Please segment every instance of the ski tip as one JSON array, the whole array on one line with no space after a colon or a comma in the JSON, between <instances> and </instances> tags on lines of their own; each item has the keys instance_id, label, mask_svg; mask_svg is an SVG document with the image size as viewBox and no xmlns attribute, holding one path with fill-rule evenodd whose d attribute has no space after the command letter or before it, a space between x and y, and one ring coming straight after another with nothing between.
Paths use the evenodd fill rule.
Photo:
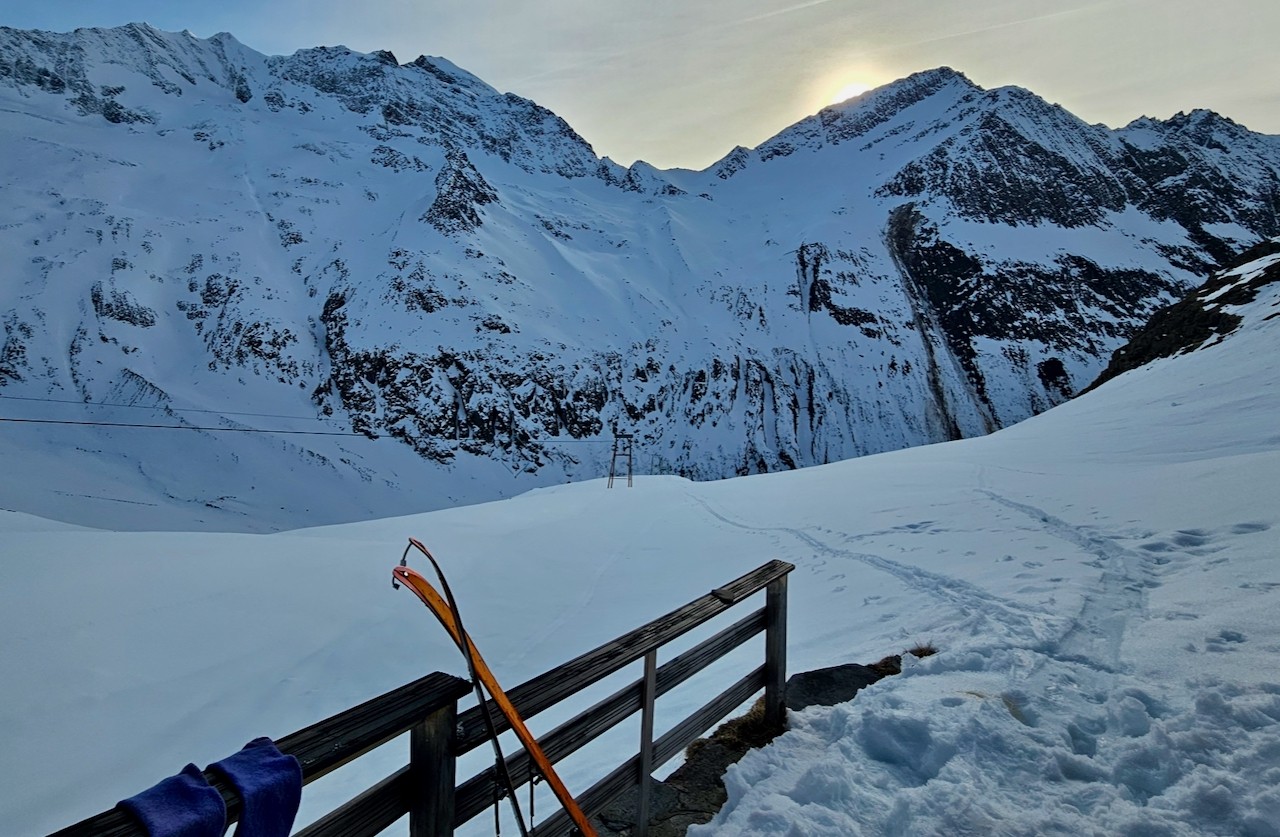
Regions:
<instances>
[{"instance_id":1,"label":"ski tip","mask_svg":"<svg viewBox=\"0 0 1280 837\"><path fill-rule=\"evenodd\" d=\"M410 567L397 566L392 569L392 587L397 590L402 586L406 587L420 599L426 602L421 586L427 584L421 575Z\"/></svg>"},{"instance_id":2,"label":"ski tip","mask_svg":"<svg viewBox=\"0 0 1280 837\"><path fill-rule=\"evenodd\" d=\"M421 573L410 567L404 566L395 566L392 571L393 582L397 582L408 586L412 589L414 586L414 582L421 584L429 584Z\"/></svg>"}]
</instances>

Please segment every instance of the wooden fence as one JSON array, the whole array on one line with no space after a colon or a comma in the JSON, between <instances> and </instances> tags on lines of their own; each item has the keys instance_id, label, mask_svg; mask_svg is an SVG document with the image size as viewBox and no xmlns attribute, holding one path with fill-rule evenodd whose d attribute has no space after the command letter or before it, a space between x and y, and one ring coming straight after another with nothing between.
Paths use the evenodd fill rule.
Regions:
<instances>
[{"instance_id":1,"label":"wooden fence","mask_svg":"<svg viewBox=\"0 0 1280 837\"><path fill-rule=\"evenodd\" d=\"M553 763L574 752L637 711L641 712L640 751L576 798L590 817L625 792L640 785L636 836L648 832L650 774L763 688L766 722L781 729L784 717L787 575L794 565L775 560L645 625L507 691L523 718L530 718L637 660L644 660L643 676L538 739ZM297 833L294 837L372 837L408 813L410 837L446 836L493 804L498 788L493 766L456 785L456 757L487 743L482 706L457 713L457 701L472 690L467 682L443 673L434 673L276 741L281 751L299 758L305 785L406 732L410 733L410 763ZM656 740L652 737L655 700L763 630L766 636L764 662ZM762 590L766 591L765 605L659 667L657 649ZM115 809L58 831L53 837L146 837L136 821ZM228 823L238 821L241 800L221 775L206 771L205 776L227 802ZM573 824L561 809L533 830L535 837L569 835ZM523 750L507 758L507 767L516 785L531 779L531 761ZM500 733L510 727L490 701L490 710Z\"/></svg>"}]
</instances>

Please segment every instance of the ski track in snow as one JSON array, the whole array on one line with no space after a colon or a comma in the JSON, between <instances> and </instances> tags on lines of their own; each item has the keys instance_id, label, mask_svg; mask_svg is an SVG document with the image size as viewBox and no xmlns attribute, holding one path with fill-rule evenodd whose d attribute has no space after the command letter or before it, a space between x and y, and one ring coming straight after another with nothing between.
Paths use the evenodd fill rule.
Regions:
<instances>
[{"instance_id":1,"label":"ski track in snow","mask_svg":"<svg viewBox=\"0 0 1280 837\"><path fill-rule=\"evenodd\" d=\"M1131 616L1146 614L1145 588L1159 584L1152 577L1144 559L1107 538L1061 519L1038 507L1012 500L987 489L979 490L993 501L1024 515L1041 525L1042 530L1096 556L1103 571L1099 582L1100 592L1086 594L1084 606L1072 626L1048 653L1055 658L1110 670L1119 669L1121 645L1128 620Z\"/></svg>"},{"instance_id":2,"label":"ski track in snow","mask_svg":"<svg viewBox=\"0 0 1280 837\"><path fill-rule=\"evenodd\" d=\"M806 568L817 574L831 559L856 562L888 574L910 589L921 592L952 606L967 620L983 620L990 618L1005 628L1016 638L1027 642L1033 647L1042 647L1046 641L1045 631L1054 627L1055 620L1020 603L993 594L964 580L894 561L877 554L840 548L824 541L811 532L791 527L761 527L737 521L713 508L701 498L692 497L711 516L727 525L750 531L785 534L802 541L822 557ZM817 532L836 536L851 543L871 536L855 535L819 528ZM844 574L828 576L827 581L841 580ZM922 524L907 524L905 528L918 527Z\"/></svg>"},{"instance_id":3,"label":"ski track in snow","mask_svg":"<svg viewBox=\"0 0 1280 837\"><path fill-rule=\"evenodd\" d=\"M528 638L524 643L520 656L528 655L543 644L562 635L564 626L573 620L577 612L587 608L596 598L603 581L620 558L618 550L611 550L607 560L596 564L589 585L576 597L576 601L571 605L558 611L554 618L543 628L535 630L528 626Z\"/></svg>"},{"instance_id":4,"label":"ski track in snow","mask_svg":"<svg viewBox=\"0 0 1280 837\"><path fill-rule=\"evenodd\" d=\"M1085 592L1082 608L1074 618L1056 618L1026 605L989 592L970 582L898 562L873 553L842 548L822 539L819 534L833 536L851 544L887 533L852 534L819 528L811 532L799 528L757 526L736 520L697 497L692 497L710 516L727 525L744 530L790 536L811 547L818 559L805 569L818 575L832 561L853 561L890 575L905 586L953 607L963 618L970 633L993 634L992 622L1008 632L1001 640L1006 648L1023 648L1046 658L1030 661L1025 677L1054 661L1070 667L1052 679L1064 679L1076 687L1087 680L1101 692L1103 684L1092 675L1114 675L1123 672L1121 646L1130 620L1147 616L1146 588L1160 585L1151 572L1152 560L1085 526L1073 524L1029 503L1019 502L985 488L976 489L989 500L1028 518L1037 529L1095 558L1089 564L1102 570L1096 585ZM895 527L895 531L922 530L924 522ZM844 578L843 573L826 576L828 582Z\"/></svg>"}]
</instances>

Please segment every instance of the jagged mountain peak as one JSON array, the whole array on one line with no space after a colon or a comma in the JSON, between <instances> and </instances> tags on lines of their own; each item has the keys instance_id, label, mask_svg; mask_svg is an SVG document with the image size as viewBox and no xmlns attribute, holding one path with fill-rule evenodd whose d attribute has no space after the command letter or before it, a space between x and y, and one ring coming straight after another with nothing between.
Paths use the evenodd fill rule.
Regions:
<instances>
[{"instance_id":1,"label":"jagged mountain peak","mask_svg":"<svg viewBox=\"0 0 1280 837\"><path fill-rule=\"evenodd\" d=\"M1144 130L1155 131L1167 134L1177 133L1192 134L1203 133L1207 131L1224 130L1234 133L1239 132L1249 133L1248 129L1228 117L1219 114L1213 110L1200 108L1189 111L1180 111L1165 120L1143 115L1123 126L1122 131L1135 131Z\"/></svg>"},{"instance_id":2,"label":"jagged mountain peak","mask_svg":"<svg viewBox=\"0 0 1280 837\"><path fill-rule=\"evenodd\" d=\"M882 116L890 117L894 112L945 90L955 93L982 92L983 88L973 82L962 72L944 66L928 70L920 71L870 90L850 99L823 107L816 116L827 114L827 121L833 121L840 117L869 109L878 111Z\"/></svg>"},{"instance_id":3,"label":"jagged mountain peak","mask_svg":"<svg viewBox=\"0 0 1280 837\"><path fill-rule=\"evenodd\" d=\"M1225 151L1226 147L1224 143L1247 141L1254 136L1246 127L1227 117L1208 109L1195 109L1189 112L1179 112L1164 122L1166 130L1174 134L1182 136L1202 147Z\"/></svg>"},{"instance_id":4,"label":"jagged mountain peak","mask_svg":"<svg viewBox=\"0 0 1280 837\"><path fill-rule=\"evenodd\" d=\"M1038 116L1049 114L1065 114L1075 121L1086 124L1057 104L1050 102L1029 89L1015 85L1008 85L984 90L982 99L994 108L1015 110Z\"/></svg>"},{"instance_id":5,"label":"jagged mountain peak","mask_svg":"<svg viewBox=\"0 0 1280 837\"><path fill-rule=\"evenodd\" d=\"M963 72L946 65L916 72L883 86L878 89L892 92L899 95L912 91L917 91L919 95L931 95L946 86L953 85L977 91L984 89L975 83Z\"/></svg>"},{"instance_id":6,"label":"jagged mountain peak","mask_svg":"<svg viewBox=\"0 0 1280 837\"><path fill-rule=\"evenodd\" d=\"M914 106L929 100L936 100L940 103L932 109L936 112L982 90L962 73L948 67L941 67L931 70L923 71L872 90L846 101L825 107L816 114L799 121L756 148L755 153L761 161L788 156L800 149L815 151L822 148L856 142L860 147L876 129L896 121ZM741 148L735 150L711 167L719 175L726 171L726 165L734 171L741 169Z\"/></svg>"},{"instance_id":7,"label":"jagged mountain peak","mask_svg":"<svg viewBox=\"0 0 1280 837\"><path fill-rule=\"evenodd\" d=\"M433 76L443 83L457 87L461 87L495 96L504 95L478 77L445 58L438 56L419 55L416 59L407 66L415 67Z\"/></svg>"},{"instance_id":8,"label":"jagged mountain peak","mask_svg":"<svg viewBox=\"0 0 1280 837\"><path fill-rule=\"evenodd\" d=\"M323 46L299 50L288 56L263 56L224 34L201 40L186 33L166 33L142 23L107 29L83 29L68 33L42 33L0 28L0 84L17 88L23 96L41 93L62 97L67 108L84 116L101 116L115 123L156 123L179 112L155 96L182 96L210 83L225 90L223 101L237 100L248 111L292 112L303 117L336 104L364 119L363 127L384 139L417 137L432 144L470 148L525 168L572 177L601 175L601 162L590 145L559 117L525 98L500 92L446 59L423 56L402 66L388 50L362 54L343 46ZM219 114L217 123L230 126L252 115Z\"/></svg>"},{"instance_id":9,"label":"jagged mountain peak","mask_svg":"<svg viewBox=\"0 0 1280 837\"><path fill-rule=\"evenodd\" d=\"M1280 137L1258 134L1232 119L1209 109L1194 109L1188 112L1179 112L1166 119L1143 116L1130 122L1118 131L1120 135L1140 143L1144 137L1154 137L1192 143L1201 147L1212 148L1223 142L1243 142L1249 145L1264 144L1280 144Z\"/></svg>"},{"instance_id":10,"label":"jagged mountain peak","mask_svg":"<svg viewBox=\"0 0 1280 837\"><path fill-rule=\"evenodd\" d=\"M1189 111L1180 111L1164 122L1171 127L1182 129L1208 125L1219 126L1224 124L1236 127L1241 127L1235 121L1210 109L1196 108Z\"/></svg>"}]
</instances>

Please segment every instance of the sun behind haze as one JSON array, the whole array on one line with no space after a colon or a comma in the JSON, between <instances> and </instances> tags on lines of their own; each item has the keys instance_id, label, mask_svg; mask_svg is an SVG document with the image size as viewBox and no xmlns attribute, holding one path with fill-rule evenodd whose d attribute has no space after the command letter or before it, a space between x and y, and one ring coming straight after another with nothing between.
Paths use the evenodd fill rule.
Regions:
<instances>
[{"instance_id":1,"label":"sun behind haze","mask_svg":"<svg viewBox=\"0 0 1280 837\"><path fill-rule=\"evenodd\" d=\"M862 81L855 80L845 83L831 98L829 104L837 104L862 94L872 89L873 85L867 83Z\"/></svg>"}]
</instances>

